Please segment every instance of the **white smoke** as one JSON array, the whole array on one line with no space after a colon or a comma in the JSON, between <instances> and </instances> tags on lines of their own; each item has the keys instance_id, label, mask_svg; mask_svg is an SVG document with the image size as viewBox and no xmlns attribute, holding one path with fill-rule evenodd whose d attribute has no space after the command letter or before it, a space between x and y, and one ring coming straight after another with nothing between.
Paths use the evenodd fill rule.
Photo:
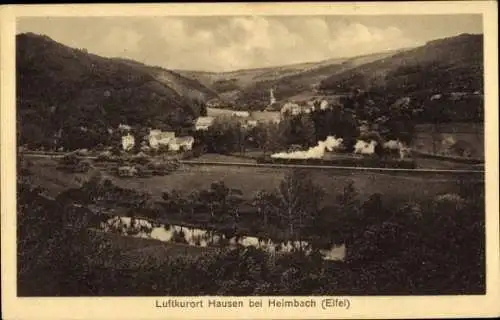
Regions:
<instances>
[{"instance_id":1,"label":"white smoke","mask_svg":"<svg viewBox=\"0 0 500 320\"><path fill-rule=\"evenodd\" d=\"M322 141L319 141L317 146L309 148L308 150L304 151L284 152L278 153L271 155L272 158L293 159L322 159L326 151L333 151L338 148L342 146L343 140L342 138L337 138L333 136L328 136L326 140Z\"/></svg>"},{"instance_id":2,"label":"white smoke","mask_svg":"<svg viewBox=\"0 0 500 320\"><path fill-rule=\"evenodd\" d=\"M368 142L360 140L358 140L354 147L354 153L359 154L373 154L375 151L375 147L377 144L377 142L372 140L373 141Z\"/></svg>"}]
</instances>

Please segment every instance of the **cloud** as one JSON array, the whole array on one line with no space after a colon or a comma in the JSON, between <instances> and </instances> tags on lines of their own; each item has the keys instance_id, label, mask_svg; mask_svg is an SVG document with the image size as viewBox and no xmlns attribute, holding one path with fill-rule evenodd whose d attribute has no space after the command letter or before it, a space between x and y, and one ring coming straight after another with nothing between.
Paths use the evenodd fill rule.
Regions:
<instances>
[{"instance_id":1,"label":"cloud","mask_svg":"<svg viewBox=\"0 0 500 320\"><path fill-rule=\"evenodd\" d=\"M280 65L321 60L338 57L354 56L386 50L417 45L421 43L407 35L397 26L372 26L354 21L341 21L335 18L313 17L294 17L240 16L236 17L168 17L146 18L86 18L87 22L78 21L86 28L71 28L76 23L69 18L51 19L50 23L30 21L19 23L20 31L29 31L47 34L55 40L72 46L85 47L91 52L109 57L118 56L130 58L153 65L158 65L173 69L187 69L219 71Z\"/></svg>"},{"instance_id":2,"label":"cloud","mask_svg":"<svg viewBox=\"0 0 500 320\"><path fill-rule=\"evenodd\" d=\"M130 57L137 53L140 49L139 44L140 40L145 36L137 32L132 29L126 28L122 28L114 27L105 36L101 42L101 52L108 52L104 55L113 56L121 56L125 55Z\"/></svg>"}]
</instances>

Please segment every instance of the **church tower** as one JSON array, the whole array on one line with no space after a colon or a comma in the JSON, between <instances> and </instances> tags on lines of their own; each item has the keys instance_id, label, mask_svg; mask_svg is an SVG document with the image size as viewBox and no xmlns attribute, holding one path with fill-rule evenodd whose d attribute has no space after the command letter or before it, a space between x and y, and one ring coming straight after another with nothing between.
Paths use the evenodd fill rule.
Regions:
<instances>
[{"instance_id":1,"label":"church tower","mask_svg":"<svg viewBox=\"0 0 500 320\"><path fill-rule=\"evenodd\" d=\"M272 87L270 90L270 105L272 105L276 103L276 99L274 95L274 90Z\"/></svg>"}]
</instances>

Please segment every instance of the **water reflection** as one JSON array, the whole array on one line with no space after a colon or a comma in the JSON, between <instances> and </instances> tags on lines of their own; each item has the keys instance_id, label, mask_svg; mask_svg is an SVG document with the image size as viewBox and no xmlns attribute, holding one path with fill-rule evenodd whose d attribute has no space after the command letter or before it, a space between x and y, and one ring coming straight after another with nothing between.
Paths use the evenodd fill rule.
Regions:
<instances>
[{"instance_id":1,"label":"water reflection","mask_svg":"<svg viewBox=\"0 0 500 320\"><path fill-rule=\"evenodd\" d=\"M166 242L184 243L189 245L201 247L214 246L225 246L234 247L241 246L246 247L253 246L271 253L289 253L300 248L307 254L312 253L311 245L306 241L297 241L275 242L269 239L264 239L251 236L235 236L228 238L224 235L214 231L207 230L176 225L160 224L149 221L145 219L126 217L114 217L101 224L102 231L118 233L124 235L155 239ZM343 246L333 246L328 250L319 250L326 260L343 260L345 253L345 247Z\"/></svg>"}]
</instances>

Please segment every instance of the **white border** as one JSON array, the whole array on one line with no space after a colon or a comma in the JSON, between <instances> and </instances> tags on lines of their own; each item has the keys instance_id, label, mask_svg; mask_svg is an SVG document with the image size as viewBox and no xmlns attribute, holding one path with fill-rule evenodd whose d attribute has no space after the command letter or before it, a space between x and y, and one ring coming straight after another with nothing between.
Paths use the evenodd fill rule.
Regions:
<instances>
[{"instance_id":1,"label":"white border","mask_svg":"<svg viewBox=\"0 0 500 320\"><path fill-rule=\"evenodd\" d=\"M3 316L7 319L139 319L190 318L231 319L250 318L258 319L269 318L280 319L329 318L363 318L468 317L495 316L500 314L497 304L500 299L499 262L498 149L498 53L497 48L498 22L496 1L433 1L427 2L390 3L386 2L372 3L292 3L266 4L262 3L214 4L151 4L129 5L114 4L100 5L43 5L5 6L0 8L1 38L1 152L1 186L2 294ZM234 309L230 310L204 309L154 309L155 297L111 298L16 298L15 209L15 29L15 18L25 16L95 16L236 15L314 15L337 14L347 15L408 14L483 14L485 55L485 139L487 219L487 296L374 297L350 297L352 305L349 310L337 309L332 315L332 310L312 309Z\"/></svg>"}]
</instances>

